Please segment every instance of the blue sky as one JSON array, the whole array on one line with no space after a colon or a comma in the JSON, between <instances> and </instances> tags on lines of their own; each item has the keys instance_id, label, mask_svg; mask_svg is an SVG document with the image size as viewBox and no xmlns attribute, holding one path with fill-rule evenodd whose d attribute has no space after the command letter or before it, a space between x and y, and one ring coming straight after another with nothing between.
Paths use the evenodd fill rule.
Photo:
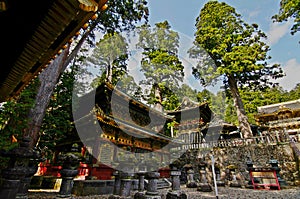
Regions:
<instances>
[{"instance_id":1,"label":"blue sky","mask_svg":"<svg viewBox=\"0 0 300 199\"><path fill-rule=\"evenodd\" d=\"M300 82L300 78L298 73L300 68L300 44L298 43L300 40L300 33L293 35L290 34L291 22L283 23L273 23L271 17L279 11L279 0L234 0L226 0L225 2L235 8L238 13L242 15L243 20L250 24L255 23L268 35L268 39L267 43L271 46L271 50L269 54L273 58L268 62L273 63L280 63L287 76L278 81L282 87L287 90L293 89L295 85ZM150 24L153 25L158 22L168 20L173 30L186 35L192 39L195 31L195 26L196 18L199 14L202 7L208 1L200 0L149 0L150 18Z\"/></svg>"}]
</instances>

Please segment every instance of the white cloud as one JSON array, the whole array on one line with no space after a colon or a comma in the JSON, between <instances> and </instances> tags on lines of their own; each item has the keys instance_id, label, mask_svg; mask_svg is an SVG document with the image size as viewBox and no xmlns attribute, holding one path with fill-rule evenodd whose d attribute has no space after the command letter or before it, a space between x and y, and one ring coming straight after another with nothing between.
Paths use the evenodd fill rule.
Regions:
<instances>
[{"instance_id":1,"label":"white cloud","mask_svg":"<svg viewBox=\"0 0 300 199\"><path fill-rule=\"evenodd\" d=\"M278 23L272 23L270 24L270 28L268 32L267 31L267 35L268 37L267 42L270 46L276 44L285 34L289 33L292 22L290 21L289 21L282 24Z\"/></svg>"},{"instance_id":2,"label":"white cloud","mask_svg":"<svg viewBox=\"0 0 300 199\"><path fill-rule=\"evenodd\" d=\"M297 83L300 83L300 78L299 73L300 69L300 65L295 58L288 60L284 65L283 63L282 67L286 75L286 76L282 78L277 81L284 89L289 91L295 87Z\"/></svg>"},{"instance_id":3,"label":"white cloud","mask_svg":"<svg viewBox=\"0 0 300 199\"><path fill-rule=\"evenodd\" d=\"M254 10L249 12L249 16L250 18L254 18L258 16L261 12L261 10L259 9Z\"/></svg>"}]
</instances>

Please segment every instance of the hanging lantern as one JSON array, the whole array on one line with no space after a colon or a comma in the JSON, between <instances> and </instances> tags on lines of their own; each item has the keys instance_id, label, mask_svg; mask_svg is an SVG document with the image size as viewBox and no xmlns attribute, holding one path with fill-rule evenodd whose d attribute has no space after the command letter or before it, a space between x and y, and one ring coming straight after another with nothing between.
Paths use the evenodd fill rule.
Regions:
<instances>
[{"instance_id":1,"label":"hanging lantern","mask_svg":"<svg viewBox=\"0 0 300 199\"><path fill-rule=\"evenodd\" d=\"M0 3L0 12L6 11L7 9L7 4L5 0L1 0Z\"/></svg>"}]
</instances>

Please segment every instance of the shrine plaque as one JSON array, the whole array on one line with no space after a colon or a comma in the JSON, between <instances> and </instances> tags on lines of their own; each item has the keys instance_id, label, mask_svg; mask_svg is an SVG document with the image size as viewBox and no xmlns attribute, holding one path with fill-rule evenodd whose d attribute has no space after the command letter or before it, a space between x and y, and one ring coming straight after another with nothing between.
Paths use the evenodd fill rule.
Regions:
<instances>
[{"instance_id":1,"label":"shrine plaque","mask_svg":"<svg viewBox=\"0 0 300 199\"><path fill-rule=\"evenodd\" d=\"M98 159L101 163L108 165L111 165L112 159L113 161L114 147L109 144L105 144L100 147L100 153Z\"/></svg>"}]
</instances>

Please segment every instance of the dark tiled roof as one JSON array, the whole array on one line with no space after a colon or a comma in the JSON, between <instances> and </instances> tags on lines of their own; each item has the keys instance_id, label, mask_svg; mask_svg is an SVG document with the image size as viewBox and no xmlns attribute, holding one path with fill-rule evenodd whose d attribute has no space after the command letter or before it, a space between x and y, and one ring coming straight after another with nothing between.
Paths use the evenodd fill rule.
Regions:
<instances>
[{"instance_id":1,"label":"dark tiled roof","mask_svg":"<svg viewBox=\"0 0 300 199\"><path fill-rule=\"evenodd\" d=\"M1 28L0 35L1 43L0 48L1 52L0 71L0 101L3 101L10 97L16 95L38 74L57 53L75 34L90 18L99 7L102 7L107 0L103 0L99 1L99 5L93 0L28 0L24 1L16 0L7 1L6 10L0 12L0 20Z\"/></svg>"}]
</instances>

